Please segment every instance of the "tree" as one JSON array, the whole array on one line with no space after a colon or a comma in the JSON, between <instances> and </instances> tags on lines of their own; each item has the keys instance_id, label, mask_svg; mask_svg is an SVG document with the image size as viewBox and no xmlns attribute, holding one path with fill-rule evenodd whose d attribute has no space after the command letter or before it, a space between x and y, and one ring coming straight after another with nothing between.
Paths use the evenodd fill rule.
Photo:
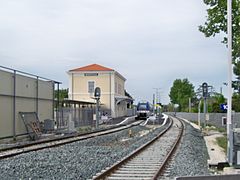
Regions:
<instances>
[{"instance_id":1,"label":"tree","mask_svg":"<svg viewBox=\"0 0 240 180\"><path fill-rule=\"evenodd\" d=\"M232 102L232 109L236 112L240 112L240 95L237 93L233 93Z\"/></svg>"},{"instance_id":2,"label":"tree","mask_svg":"<svg viewBox=\"0 0 240 180\"><path fill-rule=\"evenodd\" d=\"M171 88L169 96L171 101L171 103L175 104L179 104L179 111L187 111L188 109L189 98L195 99L194 86L187 80L189 79L182 79L184 80L178 79L177 79L173 82L173 86Z\"/></svg>"},{"instance_id":3,"label":"tree","mask_svg":"<svg viewBox=\"0 0 240 180\"><path fill-rule=\"evenodd\" d=\"M221 104L226 103L226 101L223 95L219 93L215 93L213 96L212 95L208 101L208 112L213 113L223 113L227 111L225 110L221 110L220 107Z\"/></svg>"},{"instance_id":4,"label":"tree","mask_svg":"<svg viewBox=\"0 0 240 180\"><path fill-rule=\"evenodd\" d=\"M227 34L227 0L203 0L204 3L208 6L207 13L208 14L207 19L204 25L199 26L199 30L207 37L215 36L216 34L223 33ZM238 0L233 0L232 3L232 21L233 43L232 50L234 69L234 73L237 77L237 81L234 81L233 84L234 89L239 91L240 94L239 86L240 74L240 1ZM224 37L224 38L222 42L226 44L227 42L227 37Z\"/></svg>"},{"instance_id":5,"label":"tree","mask_svg":"<svg viewBox=\"0 0 240 180\"><path fill-rule=\"evenodd\" d=\"M58 95L58 90L55 90L55 94L54 92L55 96L55 100L56 98L57 100L58 96L60 101L64 100L64 98L68 98L68 89L59 89L59 93Z\"/></svg>"},{"instance_id":6,"label":"tree","mask_svg":"<svg viewBox=\"0 0 240 180\"><path fill-rule=\"evenodd\" d=\"M223 33L227 34L227 0L203 0L205 4L210 8L206 10L208 14L207 20L204 25L199 26L199 30L204 33L206 37L214 36L219 33L223 32ZM240 1L238 0L233 0L232 3L232 21L233 41L233 60L238 61L240 60ZM224 37L223 41L222 42L226 44L227 42L227 37Z\"/></svg>"}]
</instances>

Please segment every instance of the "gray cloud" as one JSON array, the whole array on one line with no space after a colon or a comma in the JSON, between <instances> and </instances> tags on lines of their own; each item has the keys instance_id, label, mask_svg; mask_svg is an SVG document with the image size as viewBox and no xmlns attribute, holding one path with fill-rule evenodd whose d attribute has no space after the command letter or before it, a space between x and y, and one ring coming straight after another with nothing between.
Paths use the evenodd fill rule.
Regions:
<instances>
[{"instance_id":1,"label":"gray cloud","mask_svg":"<svg viewBox=\"0 0 240 180\"><path fill-rule=\"evenodd\" d=\"M201 1L190 0L182 1L144 0L123 0L119 1L109 0L55 0L49 1L45 0L33 1L27 0L0 1L0 59L1 64L58 80L63 82L63 87L68 87L68 81L66 72L70 69L94 63L98 63L115 69L127 78L126 88L137 100L144 99L151 100L154 87L162 87L162 99L164 103L168 102L169 89L175 79L187 77L196 87L204 81L208 82L218 89L226 79L227 65L226 47L220 43L222 36L207 39L198 30L198 25L204 24L207 9Z\"/></svg>"}]
</instances>

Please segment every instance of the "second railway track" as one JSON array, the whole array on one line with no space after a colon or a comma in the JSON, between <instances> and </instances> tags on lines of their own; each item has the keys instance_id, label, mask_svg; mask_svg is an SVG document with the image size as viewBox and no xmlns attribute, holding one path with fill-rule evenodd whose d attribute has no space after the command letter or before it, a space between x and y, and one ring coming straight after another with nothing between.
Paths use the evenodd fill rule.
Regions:
<instances>
[{"instance_id":1,"label":"second railway track","mask_svg":"<svg viewBox=\"0 0 240 180\"><path fill-rule=\"evenodd\" d=\"M155 138L150 142L147 143L125 158L121 161L115 164L111 167L105 170L104 170L92 179L127 180L142 180L157 179L162 172L167 162L175 150L182 136L184 127L183 123L179 120L173 117L172 116L171 122L166 130L162 132L159 136Z\"/></svg>"},{"instance_id":2,"label":"second railway track","mask_svg":"<svg viewBox=\"0 0 240 180\"><path fill-rule=\"evenodd\" d=\"M142 121L138 121L130 124L117 127L110 128L106 130L103 130L105 129L95 132L88 133L86 134L82 134L65 137L43 141L39 141L28 144L15 146L16 147L12 147L0 150L0 159L2 159L14 156L21 154L26 153L33 151L41 150L42 149L54 147L70 143L87 139L97 137L95 136L99 136L113 133L141 124Z\"/></svg>"}]
</instances>

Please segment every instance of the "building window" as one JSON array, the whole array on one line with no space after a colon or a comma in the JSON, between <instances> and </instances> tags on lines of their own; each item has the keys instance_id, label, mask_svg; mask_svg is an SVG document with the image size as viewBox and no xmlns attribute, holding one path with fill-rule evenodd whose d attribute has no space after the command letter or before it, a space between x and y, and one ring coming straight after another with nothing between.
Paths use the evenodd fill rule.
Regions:
<instances>
[{"instance_id":1,"label":"building window","mask_svg":"<svg viewBox=\"0 0 240 180\"><path fill-rule=\"evenodd\" d=\"M122 88L121 84L118 84L118 94L122 95Z\"/></svg>"},{"instance_id":2,"label":"building window","mask_svg":"<svg viewBox=\"0 0 240 180\"><path fill-rule=\"evenodd\" d=\"M117 93L117 82L115 82L115 93Z\"/></svg>"},{"instance_id":3,"label":"building window","mask_svg":"<svg viewBox=\"0 0 240 180\"><path fill-rule=\"evenodd\" d=\"M95 83L94 81L88 81L88 93L94 93L94 89Z\"/></svg>"},{"instance_id":4,"label":"building window","mask_svg":"<svg viewBox=\"0 0 240 180\"><path fill-rule=\"evenodd\" d=\"M98 76L98 73L84 73L84 76Z\"/></svg>"}]
</instances>

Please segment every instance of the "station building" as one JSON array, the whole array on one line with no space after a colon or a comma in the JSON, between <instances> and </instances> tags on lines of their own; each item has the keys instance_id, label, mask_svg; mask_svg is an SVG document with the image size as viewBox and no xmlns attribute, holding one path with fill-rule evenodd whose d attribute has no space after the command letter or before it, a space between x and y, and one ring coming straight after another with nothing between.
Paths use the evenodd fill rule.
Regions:
<instances>
[{"instance_id":1,"label":"station building","mask_svg":"<svg viewBox=\"0 0 240 180\"><path fill-rule=\"evenodd\" d=\"M128 115L128 107L133 101L132 97L126 96L125 87L125 83L126 79L119 73L113 69L109 68L96 64L92 64L86 66L73 69L68 71L69 79L69 100L81 101L86 102L95 103L94 96L94 91L96 87L100 87L101 91L101 96L100 100L101 104L101 112L105 111L108 115L112 117L119 117Z\"/></svg>"}]
</instances>

